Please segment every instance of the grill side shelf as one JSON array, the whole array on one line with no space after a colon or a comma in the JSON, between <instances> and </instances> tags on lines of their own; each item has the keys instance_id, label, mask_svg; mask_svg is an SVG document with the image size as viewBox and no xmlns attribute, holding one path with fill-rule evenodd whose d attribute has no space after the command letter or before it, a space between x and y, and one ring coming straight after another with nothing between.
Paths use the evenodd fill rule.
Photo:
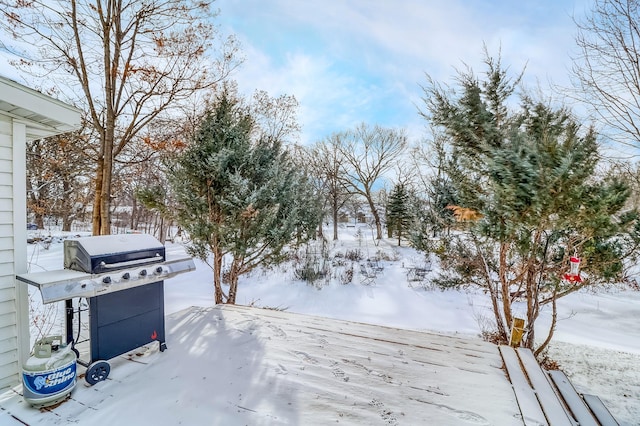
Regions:
<instances>
[{"instance_id":1,"label":"grill side shelf","mask_svg":"<svg viewBox=\"0 0 640 426\"><path fill-rule=\"evenodd\" d=\"M164 262L145 266L141 266L97 274L92 274L68 269L56 271L51 271L16 275L16 279L39 288L44 304L80 297L93 297L144 285L170 278L182 273L195 270L195 265L193 259L188 257L169 259Z\"/></svg>"}]
</instances>

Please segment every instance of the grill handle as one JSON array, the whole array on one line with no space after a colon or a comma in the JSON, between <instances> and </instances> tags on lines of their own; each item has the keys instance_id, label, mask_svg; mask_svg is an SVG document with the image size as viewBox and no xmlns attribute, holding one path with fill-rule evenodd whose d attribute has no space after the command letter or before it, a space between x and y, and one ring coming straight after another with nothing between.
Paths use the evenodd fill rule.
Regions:
<instances>
[{"instance_id":1,"label":"grill handle","mask_svg":"<svg viewBox=\"0 0 640 426\"><path fill-rule=\"evenodd\" d=\"M114 263L110 263L100 262L100 267L106 269L123 269L132 266L140 266L149 264L154 263L163 262L164 258L159 254L157 254L153 257L143 258L139 259L121 262Z\"/></svg>"}]
</instances>

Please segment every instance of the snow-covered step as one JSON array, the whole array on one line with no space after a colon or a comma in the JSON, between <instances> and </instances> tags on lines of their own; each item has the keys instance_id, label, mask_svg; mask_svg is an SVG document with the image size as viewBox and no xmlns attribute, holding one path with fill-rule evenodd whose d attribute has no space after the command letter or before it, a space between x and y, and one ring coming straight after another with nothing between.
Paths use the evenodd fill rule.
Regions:
<instances>
[{"instance_id":1,"label":"snow-covered step","mask_svg":"<svg viewBox=\"0 0 640 426\"><path fill-rule=\"evenodd\" d=\"M531 350L527 348L517 348L517 353L526 374L537 395L538 400L547 418L555 426L575 426L576 422L572 420L566 412L563 406L544 372L535 358Z\"/></svg>"},{"instance_id":2,"label":"snow-covered step","mask_svg":"<svg viewBox=\"0 0 640 426\"><path fill-rule=\"evenodd\" d=\"M619 424L598 396L594 395L587 394L583 394L582 396L585 402L593 413L602 426L619 426Z\"/></svg>"},{"instance_id":3,"label":"snow-covered step","mask_svg":"<svg viewBox=\"0 0 640 426\"><path fill-rule=\"evenodd\" d=\"M575 389L565 374L565 373L559 370L550 370L548 373L556 387L557 387L562 397L580 426L599 426L599 423L595 419L587 406Z\"/></svg>"},{"instance_id":4,"label":"snow-covered step","mask_svg":"<svg viewBox=\"0 0 640 426\"><path fill-rule=\"evenodd\" d=\"M534 391L526 377L521 365L517 353L513 347L501 345L499 349L505 364L509 378L512 384L525 426L535 426L548 425L545 415L538 400Z\"/></svg>"}]
</instances>

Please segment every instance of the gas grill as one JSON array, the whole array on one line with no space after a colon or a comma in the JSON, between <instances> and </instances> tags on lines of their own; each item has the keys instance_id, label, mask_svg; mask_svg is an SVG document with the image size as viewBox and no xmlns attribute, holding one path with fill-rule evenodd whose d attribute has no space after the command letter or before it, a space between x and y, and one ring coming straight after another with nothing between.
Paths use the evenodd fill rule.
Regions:
<instances>
[{"instance_id":1,"label":"gas grill","mask_svg":"<svg viewBox=\"0 0 640 426\"><path fill-rule=\"evenodd\" d=\"M164 279L196 269L193 260L189 257L167 258L165 248L157 239L145 233L88 237L64 241L64 270L16 275L17 279L40 289L44 304L65 301L66 313L66 342L74 345L74 350L78 356L78 363L88 368L84 379L92 385L107 378L110 368L107 360L157 340L161 351L166 350L164 316ZM90 362L80 360L74 337L74 315L81 316L80 302L75 310L73 303L73 298L84 298L88 299L89 324ZM78 321L78 337L80 333L80 321Z\"/></svg>"}]
</instances>

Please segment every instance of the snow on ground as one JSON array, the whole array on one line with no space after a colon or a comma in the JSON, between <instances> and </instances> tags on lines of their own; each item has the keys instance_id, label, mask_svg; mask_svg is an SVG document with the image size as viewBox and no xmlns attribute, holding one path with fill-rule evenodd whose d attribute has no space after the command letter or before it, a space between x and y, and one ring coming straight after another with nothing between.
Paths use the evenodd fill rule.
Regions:
<instances>
[{"instance_id":1,"label":"snow on ground","mask_svg":"<svg viewBox=\"0 0 640 426\"><path fill-rule=\"evenodd\" d=\"M347 285L340 284L338 279L333 279L321 286L314 286L294 279L293 271L280 266L269 271L256 271L240 279L237 302L241 304L282 309L293 312L416 330L426 330L476 336L489 327L492 316L487 296L478 291L439 291L407 280L408 268L424 266L424 257L410 248L394 246L394 242L385 240L376 245L370 236L370 228L341 228L340 241L328 244L332 254L359 250L365 258L381 254L389 260L380 262L385 268L370 285L363 285L358 268L354 271L353 282ZM614 288L598 294L584 291L563 298L558 305L560 319L549 354L569 376L579 392L599 395L622 425L640 425L640 292ZM209 307L213 305L212 271L203 263L196 260L197 271L168 280L165 284L165 314L175 313L191 306ZM62 244L54 242L47 251L40 245L30 245L29 259L32 271L62 269ZM541 314L538 336L543 335L549 323L550 311ZM184 252L182 245L167 243L168 253ZM54 314L41 307L36 309L35 314L45 312L49 318ZM58 315L58 322L62 324L62 315ZM37 302L37 291L32 297Z\"/></svg>"}]
</instances>

